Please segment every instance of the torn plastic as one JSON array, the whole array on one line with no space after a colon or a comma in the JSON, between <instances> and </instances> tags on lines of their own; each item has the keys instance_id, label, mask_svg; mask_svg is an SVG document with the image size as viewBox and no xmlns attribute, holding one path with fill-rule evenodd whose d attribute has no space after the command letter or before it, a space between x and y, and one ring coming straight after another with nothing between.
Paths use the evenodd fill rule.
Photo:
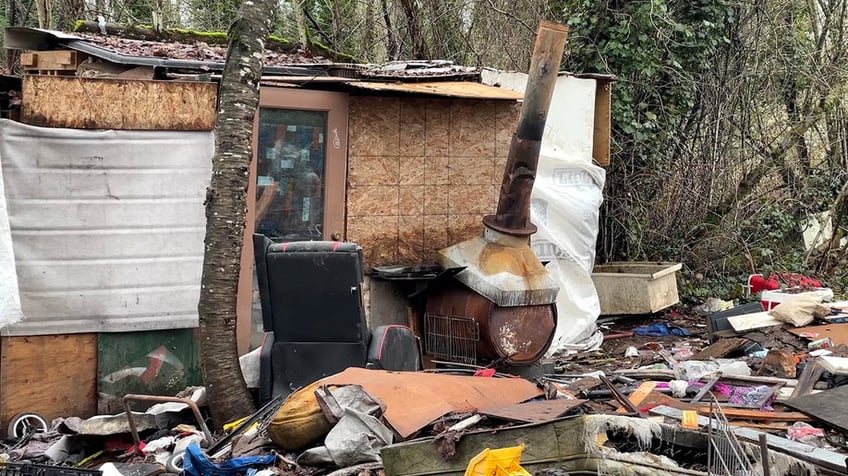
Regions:
<instances>
[{"instance_id":1,"label":"torn plastic","mask_svg":"<svg viewBox=\"0 0 848 476\"><path fill-rule=\"evenodd\" d=\"M603 339L595 324L600 313L600 303L591 275L595 259L595 248L599 227L599 217L606 170L593 164L594 109L596 80L561 75L557 80L544 132L536 177L531 198L531 220L539 229L531 238L533 250L543 262L549 262L546 267L560 289L557 298L558 326L548 354L598 349ZM483 82L523 93L527 80L527 74L486 70L483 74Z\"/></svg>"},{"instance_id":2,"label":"torn plastic","mask_svg":"<svg viewBox=\"0 0 848 476\"><path fill-rule=\"evenodd\" d=\"M276 460L276 455L252 456L248 456L233 458L221 464L216 464L210 461L197 444L192 444L187 449L183 462L183 467L184 471L187 476L235 476L245 473L249 468L267 466L274 464Z\"/></svg>"},{"instance_id":3,"label":"torn plastic","mask_svg":"<svg viewBox=\"0 0 848 476\"><path fill-rule=\"evenodd\" d=\"M324 439L324 446L309 449L300 456L297 463L314 466L333 465L342 468L369 462L381 462L379 449L392 443L394 434L377 418L382 411L381 405L358 385L351 385L337 388L322 387L316 393L320 405L328 420L337 422Z\"/></svg>"}]
</instances>

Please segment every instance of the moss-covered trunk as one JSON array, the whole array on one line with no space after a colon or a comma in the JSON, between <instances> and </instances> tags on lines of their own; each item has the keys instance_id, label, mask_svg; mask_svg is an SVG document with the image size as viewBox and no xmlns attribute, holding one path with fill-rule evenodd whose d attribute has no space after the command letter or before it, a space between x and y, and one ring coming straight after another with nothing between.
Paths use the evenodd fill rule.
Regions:
<instances>
[{"instance_id":1,"label":"moss-covered trunk","mask_svg":"<svg viewBox=\"0 0 848 476\"><path fill-rule=\"evenodd\" d=\"M252 413L254 406L244 382L238 360L236 336L237 296L241 256L246 217L248 183L252 151L253 120L258 106L258 89L262 68L261 60L270 28L273 4L268 0L244 0L229 33L229 47L219 92L219 107L217 121L216 150L213 162L211 182L206 195L206 216L207 222L204 259L199 306L201 361L210 407L215 425L219 427L228 422Z\"/></svg>"}]
</instances>

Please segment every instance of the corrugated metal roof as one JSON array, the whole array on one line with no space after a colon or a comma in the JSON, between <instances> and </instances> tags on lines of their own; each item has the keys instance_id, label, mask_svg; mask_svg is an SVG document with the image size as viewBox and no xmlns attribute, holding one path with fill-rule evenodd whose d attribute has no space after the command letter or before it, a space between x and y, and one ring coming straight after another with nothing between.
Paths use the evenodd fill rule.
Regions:
<instances>
[{"instance_id":1,"label":"corrugated metal roof","mask_svg":"<svg viewBox=\"0 0 848 476\"><path fill-rule=\"evenodd\" d=\"M508 100L519 100L523 98L523 94L508 90L475 82L453 81L427 82L408 83L398 82L374 82L354 81L346 84L355 88L374 91L404 93L402 94L421 94L462 98Z\"/></svg>"}]
</instances>

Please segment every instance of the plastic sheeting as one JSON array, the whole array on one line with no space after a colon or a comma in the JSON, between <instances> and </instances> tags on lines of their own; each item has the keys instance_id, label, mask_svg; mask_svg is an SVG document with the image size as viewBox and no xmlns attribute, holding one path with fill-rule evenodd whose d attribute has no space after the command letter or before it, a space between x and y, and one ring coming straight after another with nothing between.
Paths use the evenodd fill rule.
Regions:
<instances>
[{"instance_id":1,"label":"plastic sheeting","mask_svg":"<svg viewBox=\"0 0 848 476\"><path fill-rule=\"evenodd\" d=\"M0 151L6 207L0 207L0 278L2 282L3 335L31 335L76 332L115 332L196 327L205 224L203 201L210 174L215 137L209 132L78 130L35 127L0 119ZM8 325L14 318L17 295L24 318L19 324ZM8 275L15 270L19 291ZM4 211L8 211L8 226L4 227Z\"/></svg>"},{"instance_id":2,"label":"plastic sheeting","mask_svg":"<svg viewBox=\"0 0 848 476\"><path fill-rule=\"evenodd\" d=\"M540 230L531 238L533 249L542 261L549 261L547 268L561 288L557 297L558 326L548 354L593 348L600 345L602 337L595 324L600 313L600 304L591 275L595 259L595 249L599 227L599 216L605 181L605 170L593 164L592 157L594 122L595 80L560 75L555 88L544 134L537 175L531 199L531 220ZM526 74L485 71L483 81L523 93L526 82Z\"/></svg>"}]
</instances>

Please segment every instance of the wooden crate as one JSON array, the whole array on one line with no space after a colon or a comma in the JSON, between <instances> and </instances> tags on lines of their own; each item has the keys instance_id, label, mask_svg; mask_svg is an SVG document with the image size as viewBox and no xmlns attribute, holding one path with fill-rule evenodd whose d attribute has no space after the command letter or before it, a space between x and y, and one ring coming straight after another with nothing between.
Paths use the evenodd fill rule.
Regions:
<instances>
[{"instance_id":1,"label":"wooden crate","mask_svg":"<svg viewBox=\"0 0 848 476\"><path fill-rule=\"evenodd\" d=\"M23 53L20 58L21 65L25 72L49 75L74 75L80 63L85 60L86 55L72 50L57 50L53 51L39 51Z\"/></svg>"}]
</instances>

